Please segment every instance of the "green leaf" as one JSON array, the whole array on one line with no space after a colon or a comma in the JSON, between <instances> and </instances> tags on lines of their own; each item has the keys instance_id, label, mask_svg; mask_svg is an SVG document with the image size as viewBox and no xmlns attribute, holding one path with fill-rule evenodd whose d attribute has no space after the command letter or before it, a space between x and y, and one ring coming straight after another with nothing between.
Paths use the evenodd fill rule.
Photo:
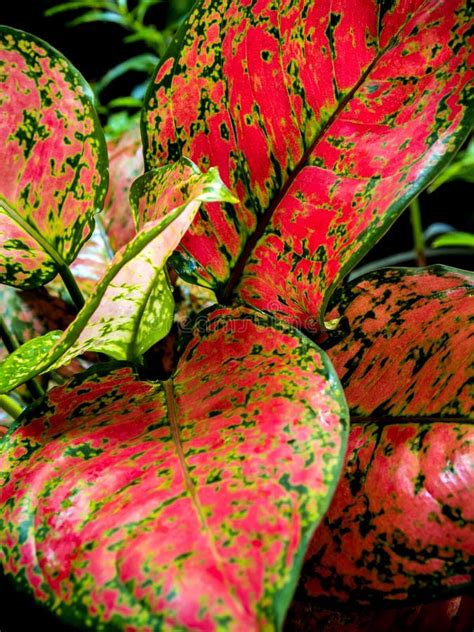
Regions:
<instances>
[{"instance_id":1,"label":"green leaf","mask_svg":"<svg viewBox=\"0 0 474 632\"><path fill-rule=\"evenodd\" d=\"M111 11L102 11L89 11L69 22L69 26L76 26L80 24L96 22L106 22L115 23L125 27L129 26L128 25L127 20L119 14Z\"/></svg>"},{"instance_id":2,"label":"green leaf","mask_svg":"<svg viewBox=\"0 0 474 632\"><path fill-rule=\"evenodd\" d=\"M460 153L457 157L439 176L428 189L428 192L431 193L447 182L455 180L461 180L472 183L474 182L474 140L471 140L466 151Z\"/></svg>"},{"instance_id":3,"label":"green leaf","mask_svg":"<svg viewBox=\"0 0 474 632\"><path fill-rule=\"evenodd\" d=\"M0 100L2 115L0 119L0 158L3 166L0 176L0 282L26 289L43 285L74 260L82 245L91 234L94 223L93 216L101 206L107 189L107 160L105 140L93 104L93 96L86 82L64 57L44 42L26 33L6 27L0 27Z\"/></svg>"},{"instance_id":4,"label":"green leaf","mask_svg":"<svg viewBox=\"0 0 474 632\"><path fill-rule=\"evenodd\" d=\"M65 620L97 630L195 630L280 631L309 538L326 511L339 476L347 433L347 410L338 380L323 351L298 331L250 308L216 308L200 317L185 346L174 375L165 382L147 380L135 368L101 366L52 391L36 407L26 412L0 444L0 543L4 572ZM24 572L16 572L20 558Z\"/></svg>"},{"instance_id":5,"label":"green leaf","mask_svg":"<svg viewBox=\"0 0 474 632\"><path fill-rule=\"evenodd\" d=\"M158 57L148 53L132 57L110 69L94 86L97 93L99 93L113 81L130 71L143 72L151 74L155 67L158 61Z\"/></svg>"},{"instance_id":6,"label":"green leaf","mask_svg":"<svg viewBox=\"0 0 474 632\"><path fill-rule=\"evenodd\" d=\"M447 233L435 239L433 243L433 247L446 247L452 246L469 247L474 248L474 234L470 233L462 232L450 232L452 233Z\"/></svg>"},{"instance_id":7,"label":"green leaf","mask_svg":"<svg viewBox=\"0 0 474 632\"><path fill-rule=\"evenodd\" d=\"M224 180L241 201L239 209L205 206L171 262L186 279L216 288L221 303L237 298L304 328L315 319L322 329L325 309L333 290L390 226L414 197L441 171L464 141L473 121L473 104L470 86L470 48L462 44L472 21L472 11L467 0L390 1L380 0L335 4L333 0L290 0L284 4L202 0L196 3L188 19L160 63L147 95L142 119L146 169L170 162L185 154L201 166L216 165Z\"/></svg>"},{"instance_id":8,"label":"green leaf","mask_svg":"<svg viewBox=\"0 0 474 632\"><path fill-rule=\"evenodd\" d=\"M172 324L174 303L164 269L166 261L188 227L202 201L233 201L233 197L223 184L214 168L204 175L188 160L184 159L177 163L144 175L135 182L131 195L132 205L136 205L136 212L148 218L145 225L132 241L118 251L95 290L72 323L46 354L34 358L21 347L0 365L0 393L6 393L32 377L70 362L74 357L92 350L105 353L117 359L140 360L143 353L168 332Z\"/></svg>"}]
</instances>

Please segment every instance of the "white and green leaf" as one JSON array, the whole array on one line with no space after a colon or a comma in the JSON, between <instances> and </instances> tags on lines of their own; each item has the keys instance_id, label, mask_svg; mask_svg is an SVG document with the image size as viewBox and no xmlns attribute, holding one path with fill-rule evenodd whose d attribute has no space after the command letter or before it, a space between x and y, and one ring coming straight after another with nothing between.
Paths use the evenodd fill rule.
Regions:
<instances>
[{"instance_id":1,"label":"white and green leaf","mask_svg":"<svg viewBox=\"0 0 474 632\"><path fill-rule=\"evenodd\" d=\"M192 221L201 202L221 201L232 202L236 201L221 180L215 168L203 175L188 159L182 159L178 163L154 170L138 178L132 187L131 202L136 215L147 219L134 239L117 252L95 290L70 326L54 340L51 334L34 340L40 351L32 353L29 345L23 345L0 364L0 393L6 393L35 376L68 363L75 357L89 351L103 352L118 360L140 361L144 352L168 333L173 320L174 302L165 271L166 261L176 247Z\"/></svg>"}]
</instances>

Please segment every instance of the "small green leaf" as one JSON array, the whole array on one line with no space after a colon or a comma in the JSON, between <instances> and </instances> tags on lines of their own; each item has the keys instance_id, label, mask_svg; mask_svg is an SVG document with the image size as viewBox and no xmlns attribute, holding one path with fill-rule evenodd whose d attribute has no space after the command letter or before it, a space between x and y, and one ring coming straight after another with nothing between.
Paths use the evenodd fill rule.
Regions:
<instances>
[{"instance_id":1,"label":"small green leaf","mask_svg":"<svg viewBox=\"0 0 474 632\"><path fill-rule=\"evenodd\" d=\"M35 365L43 366L40 358L47 357L63 334L63 331L55 330L41 336L29 340L8 356L0 365L0 393L4 394L9 392L15 388L20 384L41 372L34 370ZM27 375L26 379L17 380L17 376Z\"/></svg>"},{"instance_id":2,"label":"small green leaf","mask_svg":"<svg viewBox=\"0 0 474 632\"><path fill-rule=\"evenodd\" d=\"M460 152L456 160L445 169L442 172L431 185L428 189L428 192L431 193L445 183L455 180L461 180L472 183L474 182L474 140L471 140L465 152Z\"/></svg>"},{"instance_id":3,"label":"small green leaf","mask_svg":"<svg viewBox=\"0 0 474 632\"><path fill-rule=\"evenodd\" d=\"M453 246L470 247L474 248L474 234L470 233L462 232L452 232L443 235L437 238L433 243L433 247L448 247Z\"/></svg>"},{"instance_id":4,"label":"small green leaf","mask_svg":"<svg viewBox=\"0 0 474 632\"><path fill-rule=\"evenodd\" d=\"M32 354L20 347L0 367L0 393L5 393L31 378L47 370L58 368L87 351L103 352L119 360L125 359L139 361L144 352L167 333L172 325L174 302L164 270L165 263L194 218L201 202L222 201L236 201L217 175L217 170L213 169L203 175L191 161L183 159L176 163L143 175L132 185L131 200L137 218L146 218L146 222L135 238L117 253L79 314L54 345Z\"/></svg>"}]
</instances>

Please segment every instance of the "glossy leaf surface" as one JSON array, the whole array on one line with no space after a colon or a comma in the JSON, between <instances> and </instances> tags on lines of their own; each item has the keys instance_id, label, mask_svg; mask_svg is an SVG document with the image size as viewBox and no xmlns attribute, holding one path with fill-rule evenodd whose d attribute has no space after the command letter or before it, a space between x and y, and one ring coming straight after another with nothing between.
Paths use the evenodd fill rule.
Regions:
<instances>
[{"instance_id":1,"label":"glossy leaf surface","mask_svg":"<svg viewBox=\"0 0 474 632\"><path fill-rule=\"evenodd\" d=\"M417 270L387 269L358 280L342 292L337 310L345 318L349 333L328 351L341 377L352 413L349 443L344 472L327 515L311 541L300 584L300 599L337 609L343 606L437 599L470 591L474 561L474 508L471 501L474 484L472 365L474 351L472 322L474 314L472 274L451 268L435 266Z\"/></svg>"},{"instance_id":2,"label":"glossy leaf surface","mask_svg":"<svg viewBox=\"0 0 474 632\"><path fill-rule=\"evenodd\" d=\"M287 0L283 4L266 0L257 3L201 0L194 8L185 28L162 62L148 94L143 119L146 167L151 168L186 154L201 166L217 165L223 178L242 202L235 209L206 206L185 238L176 267L181 274L217 288L224 301L234 292L246 302L276 314L305 329L308 318L320 318L333 288L398 216L405 206L443 167L466 136L472 117L467 86L470 78L469 24L473 15L466 0L392 1L360 0L350 5L333 1Z\"/></svg>"},{"instance_id":3,"label":"glossy leaf surface","mask_svg":"<svg viewBox=\"0 0 474 632\"><path fill-rule=\"evenodd\" d=\"M117 253L79 314L53 346L48 343L48 353L33 360L29 347L20 347L0 365L0 392L8 392L28 379L43 372L66 364L79 355L91 350L103 352L117 359L140 360L143 353L169 331L173 321L174 302L164 270L166 261L188 227L202 201L234 200L214 169L202 175L193 164L184 159L180 162L146 174L136 181L131 201L146 220L137 236Z\"/></svg>"},{"instance_id":4,"label":"glossy leaf surface","mask_svg":"<svg viewBox=\"0 0 474 632\"><path fill-rule=\"evenodd\" d=\"M93 105L93 96L86 82L64 57L44 42L26 33L6 27L0 27L0 155L2 166L0 178L0 282L28 289L45 283L55 276L59 267L73 261L81 246L92 232L94 212L100 210L107 188L107 158L105 141Z\"/></svg>"},{"instance_id":5,"label":"glossy leaf surface","mask_svg":"<svg viewBox=\"0 0 474 632\"><path fill-rule=\"evenodd\" d=\"M338 380L324 353L298 331L253 310L216 308L201 319L185 347L174 376L165 383L147 381L132 369L105 367L76 377L68 385L54 389L0 444L0 470L3 474L0 496L0 542L4 569L45 604L71 621L88 622L94 629L243 631L276 630L282 624L309 537L325 512L337 480L344 451L348 414Z\"/></svg>"},{"instance_id":6,"label":"glossy leaf surface","mask_svg":"<svg viewBox=\"0 0 474 632\"><path fill-rule=\"evenodd\" d=\"M341 339L328 349L328 353L341 379L352 414L356 416L396 416L425 415L449 417L469 416L473 413L474 391L472 381L474 354L474 273L437 265L422 269L388 269L373 273L352 283L341 292L337 312L345 318L340 324Z\"/></svg>"},{"instance_id":7,"label":"glossy leaf surface","mask_svg":"<svg viewBox=\"0 0 474 632\"><path fill-rule=\"evenodd\" d=\"M322 526L317 530L310 545L299 587L308 598L337 609L342 605L374 605L381 601L426 600L469 592L472 588L472 570L474 563L474 512L471 500L474 483L474 460L472 448L474 437L474 424L468 420L456 422L433 422L427 419L423 422L398 421L373 424L361 424L352 422L344 473Z\"/></svg>"}]
</instances>

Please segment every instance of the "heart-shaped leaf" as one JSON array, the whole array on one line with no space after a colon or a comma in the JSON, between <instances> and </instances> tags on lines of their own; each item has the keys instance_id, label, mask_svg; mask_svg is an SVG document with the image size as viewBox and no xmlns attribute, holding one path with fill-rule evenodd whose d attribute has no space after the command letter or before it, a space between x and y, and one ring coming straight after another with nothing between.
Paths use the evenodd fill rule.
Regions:
<instances>
[{"instance_id":1,"label":"heart-shaped leaf","mask_svg":"<svg viewBox=\"0 0 474 632\"><path fill-rule=\"evenodd\" d=\"M146 99L143 121L146 167L151 168L186 154L201 166L217 165L223 178L243 203L237 209L206 206L183 242L176 270L192 280L216 287L223 302L233 293L248 303L275 313L304 329L309 318L321 318L333 288L383 233L418 192L445 166L465 137L472 120L468 90L470 46L464 45L472 15L465 0L390 1L372 0L345 3L332 0L288 0L282 4L265 1L258 3L204 0L197 3L179 37L163 59Z\"/></svg>"},{"instance_id":2,"label":"heart-shaped leaf","mask_svg":"<svg viewBox=\"0 0 474 632\"><path fill-rule=\"evenodd\" d=\"M117 253L77 317L60 337L55 340L50 336L45 339L42 356L33 359L33 345L41 345L42 338L31 341L14 352L0 365L0 393L7 393L31 377L66 364L79 355L92 350L105 353L117 359L140 360L143 353L168 332L172 324L174 303L164 268L168 257L177 245L193 219L201 201L236 201L220 180L215 168L203 175L187 158L177 163L145 174L134 183L131 198L137 212L148 218L138 235Z\"/></svg>"},{"instance_id":3,"label":"heart-shaped leaf","mask_svg":"<svg viewBox=\"0 0 474 632\"><path fill-rule=\"evenodd\" d=\"M300 599L338 609L342 606L436 599L470 590L474 560L474 512L471 500L474 483L474 424L472 420L472 368L469 361L474 355L472 329L474 311L472 274L450 268L434 266L423 270L383 270L356 281L342 292L336 311L347 320L348 333L328 351L338 369L352 413L349 443L344 472L327 515L311 541L300 585Z\"/></svg>"},{"instance_id":4,"label":"heart-shaped leaf","mask_svg":"<svg viewBox=\"0 0 474 632\"><path fill-rule=\"evenodd\" d=\"M64 618L104 630L279 630L292 594L308 538L326 510L339 473L347 429L347 410L338 380L324 353L300 332L253 310L217 308L199 318L172 378L164 383L148 381L131 368L101 367L49 392L48 398L31 408L0 443L0 547L4 571Z\"/></svg>"},{"instance_id":5,"label":"heart-shaped leaf","mask_svg":"<svg viewBox=\"0 0 474 632\"><path fill-rule=\"evenodd\" d=\"M105 140L94 109L92 92L83 78L62 55L44 42L29 34L4 26L0 28L0 155L2 166L0 177L0 282L24 288L37 287L52 279L60 269L72 262L92 231L94 213L100 210L107 188L107 157Z\"/></svg>"}]
</instances>

